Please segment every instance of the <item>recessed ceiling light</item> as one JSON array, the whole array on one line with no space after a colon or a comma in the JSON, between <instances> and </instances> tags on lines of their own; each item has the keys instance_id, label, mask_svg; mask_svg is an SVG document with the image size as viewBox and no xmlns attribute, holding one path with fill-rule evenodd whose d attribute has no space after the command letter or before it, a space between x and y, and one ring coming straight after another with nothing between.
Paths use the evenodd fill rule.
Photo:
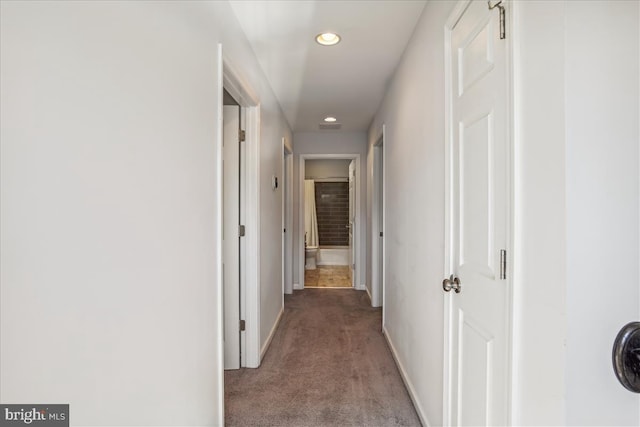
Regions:
<instances>
[{"instance_id":1,"label":"recessed ceiling light","mask_svg":"<svg viewBox=\"0 0 640 427\"><path fill-rule=\"evenodd\" d=\"M329 116L325 118L324 119L325 122L331 122L329 123L335 122L338 120L335 117Z\"/></svg>"},{"instance_id":2,"label":"recessed ceiling light","mask_svg":"<svg viewBox=\"0 0 640 427\"><path fill-rule=\"evenodd\" d=\"M319 34L316 36L316 40L319 44L327 46L335 45L336 44L341 40L340 36L334 33L326 32L328 33L323 33Z\"/></svg>"}]
</instances>

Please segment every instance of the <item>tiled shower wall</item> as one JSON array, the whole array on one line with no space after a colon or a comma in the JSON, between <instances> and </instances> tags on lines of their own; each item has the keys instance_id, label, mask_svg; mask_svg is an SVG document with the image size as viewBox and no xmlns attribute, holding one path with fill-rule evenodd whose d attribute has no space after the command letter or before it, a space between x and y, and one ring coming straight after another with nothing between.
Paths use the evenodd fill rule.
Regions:
<instances>
[{"instance_id":1,"label":"tiled shower wall","mask_svg":"<svg viewBox=\"0 0 640 427\"><path fill-rule=\"evenodd\" d=\"M349 235L347 226L349 222L349 186L348 182L316 182L315 187L316 209L318 226L319 242L319 246L349 246Z\"/></svg>"}]
</instances>

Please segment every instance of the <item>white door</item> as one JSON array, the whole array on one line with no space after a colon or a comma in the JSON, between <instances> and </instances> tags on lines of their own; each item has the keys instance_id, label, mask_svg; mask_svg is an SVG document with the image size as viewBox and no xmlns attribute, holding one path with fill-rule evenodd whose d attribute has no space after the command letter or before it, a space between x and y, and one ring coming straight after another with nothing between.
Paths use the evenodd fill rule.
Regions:
<instances>
[{"instance_id":1,"label":"white door","mask_svg":"<svg viewBox=\"0 0 640 427\"><path fill-rule=\"evenodd\" d=\"M284 293L289 294L293 293L293 271L292 232L293 228L292 223L292 196L293 192L291 186L292 179L293 155L285 147L283 159L283 180L282 184L283 192L283 276L284 286L283 284Z\"/></svg>"},{"instance_id":2,"label":"white door","mask_svg":"<svg viewBox=\"0 0 640 427\"><path fill-rule=\"evenodd\" d=\"M224 293L224 369L240 369L240 255L239 234L240 212L240 145L239 141L240 119L240 107L224 105L223 114L224 129L223 146L223 271Z\"/></svg>"},{"instance_id":3,"label":"white door","mask_svg":"<svg viewBox=\"0 0 640 427\"><path fill-rule=\"evenodd\" d=\"M446 297L449 304L449 359L450 416L452 425L507 425L509 421L509 390L510 368L509 352L510 310L510 282L502 277L501 256L507 250L509 226L509 146L507 117L508 87L506 40L500 40L500 14L498 8L490 11L486 1L471 1L452 28L450 49L451 122L449 194L449 249L446 275L460 282L460 294L450 290ZM457 286L445 280L443 286Z\"/></svg>"},{"instance_id":4,"label":"white door","mask_svg":"<svg viewBox=\"0 0 640 427\"><path fill-rule=\"evenodd\" d=\"M356 260L355 251L354 233L355 225L355 194L356 176L355 160L352 160L349 165L349 222L348 226L349 230L349 243L350 253L349 260L351 280L351 285L355 288L355 264Z\"/></svg>"},{"instance_id":5,"label":"white door","mask_svg":"<svg viewBox=\"0 0 640 427\"><path fill-rule=\"evenodd\" d=\"M383 153L383 140L373 148L374 152L373 171L374 169L373 182L373 215L372 222L373 226L372 245L372 269L372 306L379 307L383 305L383 301L382 295L384 291L383 287L384 275L384 254L383 256L384 239L383 235L384 229L384 176L383 172L384 168Z\"/></svg>"}]
</instances>

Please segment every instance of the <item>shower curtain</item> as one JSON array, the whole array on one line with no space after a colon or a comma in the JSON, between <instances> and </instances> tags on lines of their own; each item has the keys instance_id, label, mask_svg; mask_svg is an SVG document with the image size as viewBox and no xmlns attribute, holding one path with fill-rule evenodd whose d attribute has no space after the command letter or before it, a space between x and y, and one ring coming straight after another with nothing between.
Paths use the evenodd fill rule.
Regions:
<instances>
[{"instance_id":1,"label":"shower curtain","mask_svg":"<svg viewBox=\"0 0 640 427\"><path fill-rule=\"evenodd\" d=\"M315 184L314 180L309 180L305 179L304 198L305 220L305 224L306 246L318 246L318 230L315 197Z\"/></svg>"}]
</instances>

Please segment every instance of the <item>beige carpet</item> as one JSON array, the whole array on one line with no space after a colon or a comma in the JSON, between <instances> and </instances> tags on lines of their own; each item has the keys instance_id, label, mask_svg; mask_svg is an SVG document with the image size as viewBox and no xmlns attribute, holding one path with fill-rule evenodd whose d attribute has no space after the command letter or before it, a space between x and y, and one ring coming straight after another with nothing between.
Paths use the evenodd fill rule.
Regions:
<instances>
[{"instance_id":1,"label":"beige carpet","mask_svg":"<svg viewBox=\"0 0 640 427\"><path fill-rule=\"evenodd\" d=\"M347 266L319 266L313 270L305 270L305 282L304 284L305 288L312 287L333 287L350 288L352 287L351 278L351 269Z\"/></svg>"},{"instance_id":2,"label":"beige carpet","mask_svg":"<svg viewBox=\"0 0 640 427\"><path fill-rule=\"evenodd\" d=\"M352 290L306 289L285 297L285 313L260 369L244 369L225 372L225 420L227 426L420 426L419 421L381 331L381 310L372 308L365 292Z\"/></svg>"}]
</instances>

